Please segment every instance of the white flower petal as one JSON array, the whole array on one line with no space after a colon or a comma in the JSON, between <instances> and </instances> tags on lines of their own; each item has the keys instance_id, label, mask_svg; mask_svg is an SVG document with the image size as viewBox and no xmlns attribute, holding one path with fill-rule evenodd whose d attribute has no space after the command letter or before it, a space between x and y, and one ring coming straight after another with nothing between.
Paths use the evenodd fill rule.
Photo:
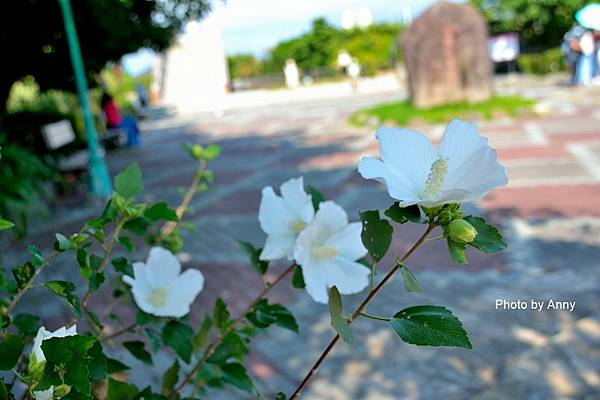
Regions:
<instances>
[{"instance_id":1,"label":"white flower petal","mask_svg":"<svg viewBox=\"0 0 600 400\"><path fill-rule=\"evenodd\" d=\"M448 170L443 189L463 189L471 192L470 200L474 200L481 197L493 188L505 185L508 181L505 169L497 160L496 151L488 147L488 140L480 135L476 123L457 120L452 120L448 126L440 143L439 150L440 154L448 159Z\"/></svg>"},{"instance_id":2,"label":"white flower petal","mask_svg":"<svg viewBox=\"0 0 600 400\"><path fill-rule=\"evenodd\" d=\"M339 257L334 260L322 264L322 269L323 273L326 277L328 287L336 286L341 294L353 294L361 291L368 286L370 272L368 268L361 264L342 257Z\"/></svg>"},{"instance_id":3,"label":"white flower petal","mask_svg":"<svg viewBox=\"0 0 600 400\"><path fill-rule=\"evenodd\" d=\"M374 179L385 184L389 194L393 198L398 200L411 201L411 200L418 201L418 194L413 191L413 183L403 174L396 174L389 169L386 164L380 160L373 157L363 157L358 164L358 170L362 177L366 179Z\"/></svg>"},{"instance_id":4,"label":"white flower petal","mask_svg":"<svg viewBox=\"0 0 600 400\"><path fill-rule=\"evenodd\" d=\"M49 389L41 391L33 391L34 396L36 400L53 400L54 392L54 386L51 386Z\"/></svg>"},{"instance_id":5,"label":"white flower petal","mask_svg":"<svg viewBox=\"0 0 600 400\"><path fill-rule=\"evenodd\" d=\"M345 227L348 223L348 216L344 209L340 206L332 201L326 201L321 203L314 219L308 226L315 226L319 228L319 237L323 236L327 238Z\"/></svg>"},{"instance_id":6,"label":"white flower petal","mask_svg":"<svg viewBox=\"0 0 600 400\"><path fill-rule=\"evenodd\" d=\"M266 240L264 247L260 255L260 260L278 260L285 257L289 259L292 258L294 246L296 239L295 235L288 233L280 235L269 235Z\"/></svg>"},{"instance_id":7,"label":"white flower petal","mask_svg":"<svg viewBox=\"0 0 600 400\"><path fill-rule=\"evenodd\" d=\"M339 256L352 260L356 260L362 258L367 254L367 250L363 245L361 237L362 223L351 223L328 239L325 246L334 247L338 252Z\"/></svg>"},{"instance_id":8,"label":"white flower petal","mask_svg":"<svg viewBox=\"0 0 600 400\"><path fill-rule=\"evenodd\" d=\"M283 198L302 221L308 222L314 217L314 209L311 198L304 190L303 177L300 177L295 179L291 179L283 183L280 188L281 192Z\"/></svg>"},{"instance_id":9,"label":"white flower petal","mask_svg":"<svg viewBox=\"0 0 600 400\"><path fill-rule=\"evenodd\" d=\"M319 264L314 264L309 262L309 263L302 265L301 269L305 284L307 293L317 302L327 304L328 302L328 288L326 278L323 274L323 272Z\"/></svg>"},{"instance_id":10,"label":"white flower petal","mask_svg":"<svg viewBox=\"0 0 600 400\"><path fill-rule=\"evenodd\" d=\"M262 191L262 196L259 208L259 220L262 230L269 235L281 235L289 232L289 222L294 219L294 215L289 206L287 206L282 198L277 196L271 187L265 187Z\"/></svg>"},{"instance_id":11,"label":"white flower petal","mask_svg":"<svg viewBox=\"0 0 600 400\"><path fill-rule=\"evenodd\" d=\"M145 273L149 283L153 288L162 287L167 285L178 277L181 271L181 265L179 261L173 253L166 249L161 247L156 246L151 248L148 259L146 263L146 268Z\"/></svg>"},{"instance_id":12,"label":"white flower petal","mask_svg":"<svg viewBox=\"0 0 600 400\"><path fill-rule=\"evenodd\" d=\"M381 128L377 131L376 136L380 143L381 159L395 175L406 177L406 180L412 183L410 191L414 193L421 193L424 187L431 165L436 160L437 153L434 149L430 140L419 132L411 129L385 128Z\"/></svg>"},{"instance_id":13,"label":"white flower petal","mask_svg":"<svg viewBox=\"0 0 600 400\"><path fill-rule=\"evenodd\" d=\"M76 325L74 325L69 328L61 327L53 332L48 331L44 326L40 327L34 339L34 345L33 343L32 353L35 357L35 361L38 362L45 361L46 359L44 355L41 347L43 341L47 339L56 337L61 338L68 336L73 336L77 334L76 329Z\"/></svg>"},{"instance_id":14,"label":"white flower petal","mask_svg":"<svg viewBox=\"0 0 600 400\"><path fill-rule=\"evenodd\" d=\"M201 272L195 269L187 269L174 281L167 287L168 297L167 304L172 304L185 303L189 306L195 299L202 290L204 286L204 278Z\"/></svg>"}]
</instances>

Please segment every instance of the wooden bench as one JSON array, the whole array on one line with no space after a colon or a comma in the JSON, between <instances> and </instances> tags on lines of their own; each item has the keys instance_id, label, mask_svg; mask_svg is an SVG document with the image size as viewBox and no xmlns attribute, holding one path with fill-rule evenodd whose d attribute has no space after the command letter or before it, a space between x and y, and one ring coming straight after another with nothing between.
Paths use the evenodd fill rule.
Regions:
<instances>
[{"instance_id":1,"label":"wooden bench","mask_svg":"<svg viewBox=\"0 0 600 400\"><path fill-rule=\"evenodd\" d=\"M43 126L41 130L42 137L47 148L50 152L54 152L75 141L76 137L69 120L62 120L57 122ZM79 149L67 155L61 155L57 157L58 169L62 174L77 173L83 172L87 169L87 165L89 161L89 154L87 149Z\"/></svg>"}]
</instances>

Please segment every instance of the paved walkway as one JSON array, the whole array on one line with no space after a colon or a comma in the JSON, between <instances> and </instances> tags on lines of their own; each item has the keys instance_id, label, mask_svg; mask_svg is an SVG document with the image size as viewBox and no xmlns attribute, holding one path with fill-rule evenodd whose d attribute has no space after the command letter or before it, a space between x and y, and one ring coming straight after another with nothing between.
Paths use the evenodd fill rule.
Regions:
<instances>
[{"instance_id":1,"label":"paved walkway","mask_svg":"<svg viewBox=\"0 0 600 400\"><path fill-rule=\"evenodd\" d=\"M575 90L560 86L555 79L541 82L499 80L500 93L520 92L540 99L543 116L482 122L480 127L509 169L511 184L470 208L499 223L509 243L509 250L497 256L471 255L469 267L451 265L441 242L417 253L410 264L426 291L421 295L404 295L400 279L389 284L369 309L375 314L389 314L410 304L446 304L462 319L475 347L473 351L433 348L417 348L403 344L385 324L360 320L354 324L356 345L339 344L302 398L317 400L369 399L530 399L599 398L600 394L600 281L600 117L598 88ZM219 294L239 310L260 288L236 242L249 239L260 245L263 237L256 218L261 188L299 175L346 208L354 220L359 210L385 207L391 203L382 187L362 179L356 172L356 161L364 154L379 154L372 130L348 127L345 121L350 114L361 107L402 98L403 90L376 82L353 95L336 86L335 96L316 99L305 93L294 101L294 93L276 93L277 104L260 95L260 106L252 106L250 94L220 119L208 114L157 119L145 123L142 149L112 152L107 159L113 174L134 159L140 163L146 180L145 200L163 199L175 206L179 200L178 188L192 180L193 166L181 147L180 142L220 143L224 154L211 165L217 178L213 191L196 196L186 220L199 226L198 235L186 234L185 252L180 255L188 264L201 268L208 281L193 314L200 315ZM281 287L273 297L289 305L301 324L300 336L274 328L269 336L256 341L250 367L267 392L291 391L332 335L326 307L312 302L305 293ZM49 221L34 227L31 241L49 248L49 238L54 231L71 232L100 207L77 199L61 203ZM495 299L576 300L575 311L495 311ZM403 226L397 233L393 247L400 253L418 236L418 229ZM27 306L43 307L49 319L58 318L62 305L50 305L42 294ZM443 131L443 126L416 126L435 140ZM16 259L24 245L15 245L6 262ZM65 265L60 273L77 275L73 267ZM365 294L348 298L347 304L356 304ZM237 392L222 398L239 398Z\"/></svg>"}]
</instances>

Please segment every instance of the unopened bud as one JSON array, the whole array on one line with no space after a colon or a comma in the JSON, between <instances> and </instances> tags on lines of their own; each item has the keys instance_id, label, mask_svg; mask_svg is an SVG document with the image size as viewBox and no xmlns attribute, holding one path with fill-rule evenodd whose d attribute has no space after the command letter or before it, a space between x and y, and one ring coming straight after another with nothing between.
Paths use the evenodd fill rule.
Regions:
<instances>
[{"instance_id":1,"label":"unopened bud","mask_svg":"<svg viewBox=\"0 0 600 400\"><path fill-rule=\"evenodd\" d=\"M70 393L71 388L70 386L65 384L61 384L61 385L54 387L54 398L61 398L65 396Z\"/></svg>"},{"instance_id":2,"label":"unopened bud","mask_svg":"<svg viewBox=\"0 0 600 400\"><path fill-rule=\"evenodd\" d=\"M198 144L195 145L194 144L191 150L191 153L193 157L193 158L198 160L202 158L203 156L204 150L202 146Z\"/></svg>"},{"instance_id":3,"label":"unopened bud","mask_svg":"<svg viewBox=\"0 0 600 400\"><path fill-rule=\"evenodd\" d=\"M463 243L469 243L473 241L477 235L477 230L469 223L463 219L454 219L448 224L447 229L448 237L452 240L456 242Z\"/></svg>"}]
</instances>

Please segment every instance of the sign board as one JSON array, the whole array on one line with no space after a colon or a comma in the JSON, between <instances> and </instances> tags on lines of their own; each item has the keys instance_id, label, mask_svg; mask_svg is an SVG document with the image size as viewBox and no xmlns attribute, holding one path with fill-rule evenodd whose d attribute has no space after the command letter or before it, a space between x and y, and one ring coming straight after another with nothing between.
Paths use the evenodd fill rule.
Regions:
<instances>
[{"instance_id":1,"label":"sign board","mask_svg":"<svg viewBox=\"0 0 600 400\"><path fill-rule=\"evenodd\" d=\"M511 33L506 33L490 37L488 40L488 52L490 59L494 62L504 62L516 60L520 53L520 50L518 33L515 32Z\"/></svg>"},{"instance_id":2,"label":"sign board","mask_svg":"<svg viewBox=\"0 0 600 400\"><path fill-rule=\"evenodd\" d=\"M46 125L42 128L42 134L47 147L51 150L57 149L61 147L74 141L75 139L75 135L69 120L62 120L57 122Z\"/></svg>"}]
</instances>

